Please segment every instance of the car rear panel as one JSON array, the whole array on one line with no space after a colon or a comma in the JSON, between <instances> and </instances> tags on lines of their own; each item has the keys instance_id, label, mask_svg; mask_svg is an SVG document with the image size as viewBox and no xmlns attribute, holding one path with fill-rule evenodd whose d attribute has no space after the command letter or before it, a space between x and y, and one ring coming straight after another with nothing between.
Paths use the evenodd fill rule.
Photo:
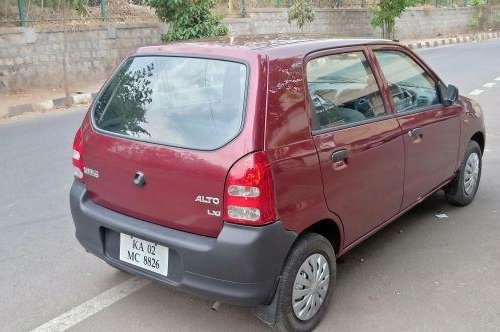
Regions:
<instances>
[{"instance_id":1,"label":"car rear panel","mask_svg":"<svg viewBox=\"0 0 500 332\"><path fill-rule=\"evenodd\" d=\"M222 228L223 222L222 218L223 194L226 176L233 163L246 154L263 148L263 126L259 125L265 116L265 103L267 72L267 65L264 58L257 54L241 53L241 61L248 63L249 77L243 127L240 133L227 144L213 151L206 151L176 147L129 138L96 129L89 111L82 126L84 157L84 165L89 171L85 173L83 180L91 198L95 203L126 215L163 226L202 235L216 237ZM134 175L138 172L143 172L145 179L145 184L141 186L134 184Z\"/></svg>"}]
</instances>

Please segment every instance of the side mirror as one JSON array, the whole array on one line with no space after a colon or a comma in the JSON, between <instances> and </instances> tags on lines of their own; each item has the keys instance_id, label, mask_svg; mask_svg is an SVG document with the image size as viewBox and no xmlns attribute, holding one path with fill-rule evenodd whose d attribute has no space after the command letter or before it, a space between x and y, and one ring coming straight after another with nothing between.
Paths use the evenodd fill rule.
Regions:
<instances>
[{"instance_id":1,"label":"side mirror","mask_svg":"<svg viewBox=\"0 0 500 332\"><path fill-rule=\"evenodd\" d=\"M449 99L452 103L456 102L459 96L459 91L457 87L453 85L449 84L447 88L448 96L448 101Z\"/></svg>"},{"instance_id":2,"label":"side mirror","mask_svg":"<svg viewBox=\"0 0 500 332\"><path fill-rule=\"evenodd\" d=\"M437 85L438 94L441 102L445 107L447 107L451 105L458 99L459 93L458 89L456 86L449 84L451 85L445 86L444 82L439 82Z\"/></svg>"}]
</instances>

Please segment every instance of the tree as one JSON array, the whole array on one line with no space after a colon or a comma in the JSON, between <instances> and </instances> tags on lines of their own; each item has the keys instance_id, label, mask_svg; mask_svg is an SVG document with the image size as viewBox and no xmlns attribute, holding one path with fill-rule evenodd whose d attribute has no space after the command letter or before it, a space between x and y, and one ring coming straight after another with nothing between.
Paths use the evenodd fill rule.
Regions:
<instances>
[{"instance_id":1,"label":"tree","mask_svg":"<svg viewBox=\"0 0 500 332\"><path fill-rule=\"evenodd\" d=\"M122 134L129 134L138 137L152 135L142 126L148 122L145 115L148 107L152 102L152 95L153 91L151 86L154 67L154 63L145 63L142 67L131 71L132 61L128 61L119 71L102 94L96 103L95 110L95 116L98 123L106 123L113 127L113 131ZM109 120L109 119L121 118L119 122Z\"/></svg>"},{"instance_id":2,"label":"tree","mask_svg":"<svg viewBox=\"0 0 500 332\"><path fill-rule=\"evenodd\" d=\"M295 1L288 11L288 23L290 24L294 21L296 21L297 26L303 31L305 25L314 21L315 15L314 17L314 12L313 5L311 0L295 0Z\"/></svg>"},{"instance_id":3,"label":"tree","mask_svg":"<svg viewBox=\"0 0 500 332\"><path fill-rule=\"evenodd\" d=\"M383 38L394 39L395 28L396 18L400 17L406 8L416 4L419 0L382 0L377 4L370 8L373 14L373 18L371 22L373 26L382 28L382 34Z\"/></svg>"},{"instance_id":4,"label":"tree","mask_svg":"<svg viewBox=\"0 0 500 332\"><path fill-rule=\"evenodd\" d=\"M227 35L229 29L221 24L222 17L214 14L211 12L216 4L216 0L147 0L147 4L154 9L157 16L160 20L169 24L169 28L168 33L162 36L162 40L166 41L183 40L197 38L222 36Z\"/></svg>"}]
</instances>

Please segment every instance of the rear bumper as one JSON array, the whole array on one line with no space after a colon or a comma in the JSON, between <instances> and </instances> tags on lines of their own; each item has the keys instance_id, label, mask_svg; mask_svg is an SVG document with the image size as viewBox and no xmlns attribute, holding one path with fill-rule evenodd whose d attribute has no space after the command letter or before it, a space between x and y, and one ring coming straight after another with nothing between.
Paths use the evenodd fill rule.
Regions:
<instances>
[{"instance_id":1,"label":"rear bumper","mask_svg":"<svg viewBox=\"0 0 500 332\"><path fill-rule=\"evenodd\" d=\"M268 303L273 296L281 270L289 250L296 237L295 233L284 230L280 222L261 227L250 227L226 223L217 238L201 236L164 227L127 216L100 206L91 201L84 186L78 182L74 182L70 194L70 203L77 239L85 249L111 265L134 274L143 276L195 295L228 303L251 306ZM169 247L169 271L167 277L139 268L119 260L119 233L125 233Z\"/></svg>"}]
</instances>

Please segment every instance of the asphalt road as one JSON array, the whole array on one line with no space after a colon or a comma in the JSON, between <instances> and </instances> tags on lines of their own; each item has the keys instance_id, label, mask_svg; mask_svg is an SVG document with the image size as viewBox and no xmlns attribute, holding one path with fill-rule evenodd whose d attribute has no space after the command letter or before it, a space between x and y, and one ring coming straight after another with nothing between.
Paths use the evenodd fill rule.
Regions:
<instances>
[{"instance_id":1,"label":"asphalt road","mask_svg":"<svg viewBox=\"0 0 500 332\"><path fill-rule=\"evenodd\" d=\"M424 50L419 52L447 82L457 85L464 96L475 90L476 98L483 106L487 121L487 144L480 190L473 204L465 208L449 206L438 192L419 206L344 256L339 265L338 283L333 303L318 331L500 331L500 115L500 77L500 39L482 42ZM104 330L136 331L141 330L206 331L258 331L267 329L245 308L223 305L217 313L211 310L212 303L151 283L128 295L122 292L124 283L131 280L130 275L113 269L84 251L76 241L68 205L68 193L72 179L70 152L73 135L83 116L83 109L5 121L0 126L0 331L16 331L33 329L76 307L87 312L94 310L95 314L71 327L73 331ZM124 297L101 310L99 301L110 294L110 289ZM439 219L434 216L438 213L446 213L449 218ZM84 306L79 305L101 295ZM482 85L497 82L488 88Z\"/></svg>"}]
</instances>

